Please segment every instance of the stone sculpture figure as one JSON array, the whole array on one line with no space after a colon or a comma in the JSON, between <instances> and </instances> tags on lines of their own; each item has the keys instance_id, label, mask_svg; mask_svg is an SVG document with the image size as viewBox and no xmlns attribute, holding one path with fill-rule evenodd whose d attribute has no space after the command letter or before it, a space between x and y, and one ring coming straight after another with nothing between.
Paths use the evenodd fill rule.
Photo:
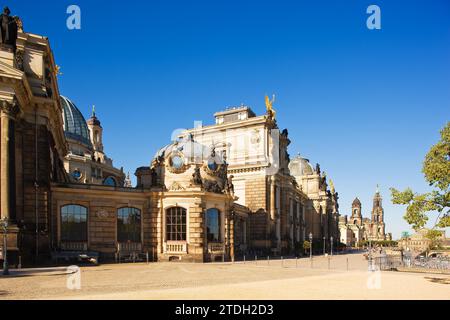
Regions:
<instances>
[{"instance_id":1,"label":"stone sculpture figure","mask_svg":"<svg viewBox=\"0 0 450 320\"><path fill-rule=\"evenodd\" d=\"M200 168L196 167L194 170L194 173L192 174L193 178L193 183L196 185L202 185L202 176L201 178Z\"/></svg>"},{"instance_id":2,"label":"stone sculpture figure","mask_svg":"<svg viewBox=\"0 0 450 320\"><path fill-rule=\"evenodd\" d=\"M232 181L234 177L235 176L231 175L228 178L227 183L228 191L232 194L234 194L234 186L232 182Z\"/></svg>"},{"instance_id":3,"label":"stone sculpture figure","mask_svg":"<svg viewBox=\"0 0 450 320\"><path fill-rule=\"evenodd\" d=\"M154 167L153 169L152 167L151 172L151 186L158 186L157 179L157 173Z\"/></svg>"},{"instance_id":4,"label":"stone sculpture figure","mask_svg":"<svg viewBox=\"0 0 450 320\"><path fill-rule=\"evenodd\" d=\"M1 30L0 34L1 40L0 38L1 44L3 44L15 46L16 42L18 29L17 22L16 18L10 16L10 11L8 7L5 7L2 14L0 16L0 28Z\"/></svg>"}]
</instances>

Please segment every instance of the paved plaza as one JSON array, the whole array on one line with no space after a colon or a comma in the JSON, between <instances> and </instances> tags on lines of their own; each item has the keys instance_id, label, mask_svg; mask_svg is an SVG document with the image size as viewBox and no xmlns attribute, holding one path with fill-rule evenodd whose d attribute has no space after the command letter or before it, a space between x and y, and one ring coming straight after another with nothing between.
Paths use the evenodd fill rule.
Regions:
<instances>
[{"instance_id":1,"label":"paved plaza","mask_svg":"<svg viewBox=\"0 0 450 320\"><path fill-rule=\"evenodd\" d=\"M81 268L81 288L77 290L67 289L68 276L64 269L48 270L23 270L19 272L12 271L12 276L0 278L0 299L7 299L450 299L450 275L391 272L382 272L368 273L367 262L361 254L349 254L330 257L315 257L312 266L309 258L281 260L256 260L236 263L197 264L175 263L145 263L105 265Z\"/></svg>"}]
</instances>

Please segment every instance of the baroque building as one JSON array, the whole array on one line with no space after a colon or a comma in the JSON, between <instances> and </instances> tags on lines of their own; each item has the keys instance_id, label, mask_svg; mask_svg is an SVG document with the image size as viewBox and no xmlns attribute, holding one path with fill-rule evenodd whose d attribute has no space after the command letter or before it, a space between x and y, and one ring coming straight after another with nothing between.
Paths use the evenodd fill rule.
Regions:
<instances>
[{"instance_id":1,"label":"baroque building","mask_svg":"<svg viewBox=\"0 0 450 320\"><path fill-rule=\"evenodd\" d=\"M303 242L311 236L320 245L325 238L328 247L336 244L339 238L339 219L338 194L318 164L314 170L307 160L299 156L291 159L288 153L290 139L287 128L280 132L272 105L273 101L266 100L266 113L258 116L247 106L229 108L215 114L215 124L187 129L149 159L149 165L136 169L137 185L132 187L129 175L114 167L103 146L103 130L95 110L87 121L73 101L59 94L58 71L47 37L24 32L21 20L8 14L2 17L11 21L0 46L0 210L2 220L7 222L7 249L13 264L21 256L23 264L44 262L50 258L77 256L83 253L95 253L104 260L151 253L150 258L155 261L214 261L218 259L233 259L250 252L254 254L295 254L302 251Z\"/></svg>"},{"instance_id":2,"label":"baroque building","mask_svg":"<svg viewBox=\"0 0 450 320\"><path fill-rule=\"evenodd\" d=\"M103 131L100 121L97 117L93 108L92 116L86 121L82 114L73 102L68 98L61 96L61 101L63 120L63 127L65 136L68 146L68 153L65 157L64 162L64 166L72 182L78 182L94 184L104 184L114 186L120 186L124 184L125 176L122 169L114 168L112 160L105 155L103 148Z\"/></svg>"},{"instance_id":3,"label":"baroque building","mask_svg":"<svg viewBox=\"0 0 450 320\"><path fill-rule=\"evenodd\" d=\"M373 205L371 213L371 219L363 218L362 213L362 206L360 200L357 198L353 201L352 206L350 219L346 216L341 216L339 219L339 227L341 239L341 242L351 247L357 246L360 241L381 241L392 240L392 236L389 232L387 235L385 231L384 212L382 204L382 198L378 188L378 186L373 199Z\"/></svg>"}]
</instances>

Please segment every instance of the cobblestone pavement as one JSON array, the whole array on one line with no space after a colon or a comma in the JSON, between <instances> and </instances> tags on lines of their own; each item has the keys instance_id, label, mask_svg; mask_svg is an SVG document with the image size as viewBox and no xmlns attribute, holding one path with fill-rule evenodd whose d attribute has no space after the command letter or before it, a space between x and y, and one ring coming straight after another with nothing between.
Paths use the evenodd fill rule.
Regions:
<instances>
[{"instance_id":1,"label":"cobblestone pavement","mask_svg":"<svg viewBox=\"0 0 450 320\"><path fill-rule=\"evenodd\" d=\"M0 299L242 299L366 299L389 298L396 299L424 299L428 298L443 299L450 299L450 286L447 281L449 277L387 272L382 272L382 288L368 289L368 281L374 282L376 287L378 279L369 280L371 276L367 271L367 261L359 254L328 257L314 257L311 267L311 259L266 260L250 261L235 263L198 264L174 263L156 263L116 264L81 268L81 290L71 290L67 288L68 276L64 270L36 271L14 273L8 278L0 277ZM387 295L386 290L396 295Z\"/></svg>"}]
</instances>

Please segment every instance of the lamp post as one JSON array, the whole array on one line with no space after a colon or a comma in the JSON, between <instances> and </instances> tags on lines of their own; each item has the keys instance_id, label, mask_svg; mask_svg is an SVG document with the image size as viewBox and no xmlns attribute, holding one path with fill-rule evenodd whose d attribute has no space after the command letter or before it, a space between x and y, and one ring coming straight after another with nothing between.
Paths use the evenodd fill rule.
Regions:
<instances>
[{"instance_id":1,"label":"lamp post","mask_svg":"<svg viewBox=\"0 0 450 320\"><path fill-rule=\"evenodd\" d=\"M323 253L325 257L326 251L326 238L324 235L323 240Z\"/></svg>"},{"instance_id":2,"label":"lamp post","mask_svg":"<svg viewBox=\"0 0 450 320\"><path fill-rule=\"evenodd\" d=\"M4 232L3 239L3 275L9 275L9 271L7 257L7 233L8 221L6 217L2 222L3 232Z\"/></svg>"},{"instance_id":3,"label":"lamp post","mask_svg":"<svg viewBox=\"0 0 450 320\"><path fill-rule=\"evenodd\" d=\"M313 237L312 233L309 234L310 244L310 259L312 259L312 243Z\"/></svg>"},{"instance_id":4,"label":"lamp post","mask_svg":"<svg viewBox=\"0 0 450 320\"><path fill-rule=\"evenodd\" d=\"M332 236L330 237L331 249L330 247L331 253L331 257L333 254L333 237Z\"/></svg>"}]
</instances>

